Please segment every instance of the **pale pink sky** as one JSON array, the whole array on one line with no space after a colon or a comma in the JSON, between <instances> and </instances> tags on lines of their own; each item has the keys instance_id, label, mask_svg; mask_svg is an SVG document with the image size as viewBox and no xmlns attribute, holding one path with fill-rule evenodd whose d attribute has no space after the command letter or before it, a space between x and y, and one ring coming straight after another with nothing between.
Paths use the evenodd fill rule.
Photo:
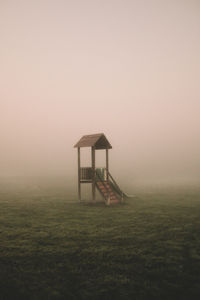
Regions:
<instances>
[{"instance_id":1,"label":"pale pink sky","mask_svg":"<svg viewBox=\"0 0 200 300\"><path fill-rule=\"evenodd\" d=\"M196 0L109 0L103 1L73 0L33 0L0 0L0 138L1 142L0 175L67 174L76 173L76 150L71 148L83 134L104 132L113 146L110 156L112 172L123 174L129 173L132 180L141 177L178 177L199 178L200 164L200 2Z\"/></svg>"}]
</instances>

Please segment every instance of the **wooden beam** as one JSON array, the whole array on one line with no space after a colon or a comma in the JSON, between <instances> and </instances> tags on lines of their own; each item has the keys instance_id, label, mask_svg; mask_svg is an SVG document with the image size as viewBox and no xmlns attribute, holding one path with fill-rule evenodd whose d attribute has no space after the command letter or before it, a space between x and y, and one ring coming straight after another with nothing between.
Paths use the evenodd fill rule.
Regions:
<instances>
[{"instance_id":1,"label":"wooden beam","mask_svg":"<svg viewBox=\"0 0 200 300\"><path fill-rule=\"evenodd\" d=\"M81 203L81 185L80 170L80 147L77 148L78 152L78 198Z\"/></svg>"},{"instance_id":2,"label":"wooden beam","mask_svg":"<svg viewBox=\"0 0 200 300\"><path fill-rule=\"evenodd\" d=\"M92 169L92 199L94 203L96 199L96 179L95 164L95 147L91 147L91 153Z\"/></svg>"},{"instance_id":3,"label":"wooden beam","mask_svg":"<svg viewBox=\"0 0 200 300\"><path fill-rule=\"evenodd\" d=\"M109 169L109 160L108 149L106 149L106 180L108 181L109 177L109 173L108 175Z\"/></svg>"}]
</instances>

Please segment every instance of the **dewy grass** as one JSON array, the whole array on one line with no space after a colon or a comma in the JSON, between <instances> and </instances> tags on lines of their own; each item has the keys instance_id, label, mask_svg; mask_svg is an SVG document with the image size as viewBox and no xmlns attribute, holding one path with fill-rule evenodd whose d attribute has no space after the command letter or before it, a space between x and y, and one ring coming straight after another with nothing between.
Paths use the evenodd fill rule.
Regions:
<instances>
[{"instance_id":1,"label":"dewy grass","mask_svg":"<svg viewBox=\"0 0 200 300\"><path fill-rule=\"evenodd\" d=\"M136 198L129 199L125 204L109 207L99 204L95 205L81 204L77 203L72 191L65 190L42 188L38 191L27 188L15 190L1 188L0 204L0 299L189 299L200 299L200 190L194 190L174 191L166 190L149 193L139 190Z\"/></svg>"}]
</instances>

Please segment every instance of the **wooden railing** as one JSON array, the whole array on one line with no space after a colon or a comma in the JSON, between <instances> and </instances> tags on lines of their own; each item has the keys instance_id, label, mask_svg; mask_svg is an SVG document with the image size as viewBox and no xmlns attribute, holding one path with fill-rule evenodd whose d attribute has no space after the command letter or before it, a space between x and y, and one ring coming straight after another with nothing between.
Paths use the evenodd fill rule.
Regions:
<instances>
[{"instance_id":1,"label":"wooden railing","mask_svg":"<svg viewBox=\"0 0 200 300\"><path fill-rule=\"evenodd\" d=\"M124 197L125 195L122 190L121 190L119 186L114 179L108 170L107 171L108 175L108 179L111 184L112 185L114 189L118 194L121 198L121 202L125 201L124 200Z\"/></svg>"},{"instance_id":2,"label":"wooden railing","mask_svg":"<svg viewBox=\"0 0 200 300\"><path fill-rule=\"evenodd\" d=\"M107 191L108 189L106 184L104 183L108 180L110 184L117 194L121 197L121 201L123 202L124 198L128 197L127 196L120 188L110 173L106 168L97 168L95 171L96 175L96 179L97 181L101 181ZM89 183L92 182L93 174L92 167L84 167L80 168L80 180L83 182ZM108 194L109 196L109 191Z\"/></svg>"},{"instance_id":3,"label":"wooden railing","mask_svg":"<svg viewBox=\"0 0 200 300\"><path fill-rule=\"evenodd\" d=\"M92 168L90 167L84 167L80 168L80 180L83 181L91 181L92 179Z\"/></svg>"}]
</instances>

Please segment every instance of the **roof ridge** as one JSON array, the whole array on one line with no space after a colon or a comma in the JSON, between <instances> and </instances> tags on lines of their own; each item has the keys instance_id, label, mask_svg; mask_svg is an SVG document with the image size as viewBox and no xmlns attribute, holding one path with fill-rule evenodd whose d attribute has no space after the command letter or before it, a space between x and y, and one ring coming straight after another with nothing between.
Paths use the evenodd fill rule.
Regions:
<instances>
[{"instance_id":1,"label":"roof ridge","mask_svg":"<svg viewBox=\"0 0 200 300\"><path fill-rule=\"evenodd\" d=\"M96 133L98 134L94 134L86 135L82 136L80 140L76 143L74 147L90 147L97 146L96 149L109 149L113 147L111 145L108 141L104 133ZM97 144L99 145L96 145L98 141L101 140L100 143ZM102 141L101 138L102 138L103 138Z\"/></svg>"}]
</instances>

